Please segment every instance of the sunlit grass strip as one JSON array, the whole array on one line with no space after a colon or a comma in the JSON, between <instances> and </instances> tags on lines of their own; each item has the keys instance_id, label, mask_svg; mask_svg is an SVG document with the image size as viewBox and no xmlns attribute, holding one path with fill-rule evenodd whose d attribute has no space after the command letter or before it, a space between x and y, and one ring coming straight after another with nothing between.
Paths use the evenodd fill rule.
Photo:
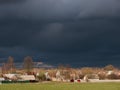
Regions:
<instances>
[{"instance_id":1,"label":"sunlit grass strip","mask_svg":"<svg viewBox=\"0 0 120 90\"><path fill-rule=\"evenodd\" d=\"M46 83L42 84L44 83L40 83L38 84L4 84L0 85L0 90L120 90L120 83Z\"/></svg>"}]
</instances>

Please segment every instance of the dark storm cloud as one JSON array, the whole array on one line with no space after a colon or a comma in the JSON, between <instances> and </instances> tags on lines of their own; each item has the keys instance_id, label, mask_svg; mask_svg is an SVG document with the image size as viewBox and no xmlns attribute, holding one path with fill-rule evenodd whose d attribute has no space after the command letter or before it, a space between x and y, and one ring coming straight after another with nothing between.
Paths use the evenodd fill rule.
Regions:
<instances>
[{"instance_id":1,"label":"dark storm cloud","mask_svg":"<svg viewBox=\"0 0 120 90\"><path fill-rule=\"evenodd\" d=\"M13 4L8 5L8 4L0 6L1 10L1 16L4 16L6 14L11 15L23 18L45 18L43 19L48 18L46 19L52 18L50 19L56 18L54 19L63 18L71 18L76 19L86 17L92 17L97 16L95 17L102 16L110 16L108 17L114 16L118 16L120 15L119 10L120 12L120 4L119 0L90 0L92 1L86 0L54 0L26 0L28 1L18 4L18 3L13 5ZM9 11L9 14L8 13Z\"/></svg>"},{"instance_id":2,"label":"dark storm cloud","mask_svg":"<svg viewBox=\"0 0 120 90\"><path fill-rule=\"evenodd\" d=\"M99 63L103 64L98 60L103 60L105 64L109 62L108 61L113 63L113 59L117 60L118 58L119 60L120 51L119 53L120 47L119 37L120 29L120 4L119 0L64 0L26 0L25 2L19 3L12 3L12 4L8 2L0 5L0 52L2 53L0 57L4 57L9 55L9 54L17 56L32 55L38 54L45 55L49 57L49 61L56 63L60 62L62 63L66 62L66 63L71 61L71 62L75 61L77 62L73 64L84 65L88 65L84 62L91 60L91 62L96 60L98 65ZM79 64L80 60L83 63Z\"/></svg>"},{"instance_id":3,"label":"dark storm cloud","mask_svg":"<svg viewBox=\"0 0 120 90\"><path fill-rule=\"evenodd\" d=\"M19 3L24 1L26 0L0 0L0 4L6 4Z\"/></svg>"}]
</instances>

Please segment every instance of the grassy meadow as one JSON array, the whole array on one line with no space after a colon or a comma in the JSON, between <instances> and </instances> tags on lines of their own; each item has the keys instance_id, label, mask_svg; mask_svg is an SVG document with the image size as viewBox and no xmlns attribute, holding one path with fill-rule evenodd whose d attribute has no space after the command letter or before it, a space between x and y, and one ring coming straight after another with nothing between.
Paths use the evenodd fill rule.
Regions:
<instances>
[{"instance_id":1,"label":"grassy meadow","mask_svg":"<svg viewBox=\"0 0 120 90\"><path fill-rule=\"evenodd\" d=\"M0 90L120 90L120 83L41 83L37 84L1 84L0 86Z\"/></svg>"}]
</instances>

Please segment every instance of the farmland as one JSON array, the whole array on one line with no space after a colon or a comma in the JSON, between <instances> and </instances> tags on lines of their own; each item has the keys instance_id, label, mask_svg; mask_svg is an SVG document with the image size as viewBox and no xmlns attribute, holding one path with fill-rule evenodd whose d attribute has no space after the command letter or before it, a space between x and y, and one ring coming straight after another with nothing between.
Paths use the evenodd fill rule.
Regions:
<instances>
[{"instance_id":1,"label":"farmland","mask_svg":"<svg viewBox=\"0 0 120 90\"><path fill-rule=\"evenodd\" d=\"M1 84L0 86L0 90L120 90L120 83L39 83L35 84Z\"/></svg>"}]
</instances>

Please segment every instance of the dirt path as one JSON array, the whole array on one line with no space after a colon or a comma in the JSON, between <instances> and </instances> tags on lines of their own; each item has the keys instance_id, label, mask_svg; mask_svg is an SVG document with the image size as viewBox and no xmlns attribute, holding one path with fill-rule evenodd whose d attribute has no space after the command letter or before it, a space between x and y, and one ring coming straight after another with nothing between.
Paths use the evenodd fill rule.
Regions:
<instances>
[{"instance_id":1,"label":"dirt path","mask_svg":"<svg viewBox=\"0 0 120 90\"><path fill-rule=\"evenodd\" d=\"M94 82L92 83L97 82L99 83L100 82L120 82L120 80L101 80L89 79L89 82ZM83 80L83 82L84 82L84 81Z\"/></svg>"}]
</instances>

